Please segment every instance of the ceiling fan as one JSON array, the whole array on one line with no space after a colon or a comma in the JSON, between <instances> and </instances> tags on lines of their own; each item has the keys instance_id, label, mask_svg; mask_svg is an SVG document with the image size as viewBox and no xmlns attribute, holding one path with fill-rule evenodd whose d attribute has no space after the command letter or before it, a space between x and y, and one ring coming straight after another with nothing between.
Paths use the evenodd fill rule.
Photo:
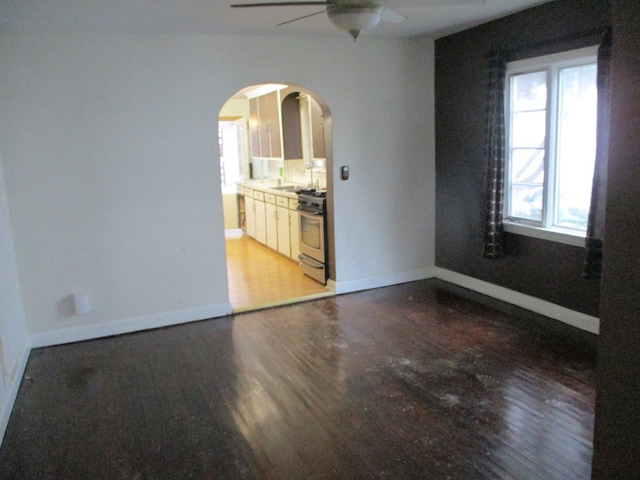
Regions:
<instances>
[{"instance_id":1,"label":"ceiling fan","mask_svg":"<svg viewBox=\"0 0 640 480\"><path fill-rule=\"evenodd\" d=\"M323 6L322 10L280 23L279 26L321 14L326 13L331 22L337 27L350 33L355 41L362 32L374 28L381 20L398 23L408 20L405 15L385 5L385 0L336 0L314 1L288 1L233 4L229 6L233 8L275 7L300 6ZM425 0L421 2L412 1L410 6L426 6L485 3L487 0Z\"/></svg>"}]
</instances>

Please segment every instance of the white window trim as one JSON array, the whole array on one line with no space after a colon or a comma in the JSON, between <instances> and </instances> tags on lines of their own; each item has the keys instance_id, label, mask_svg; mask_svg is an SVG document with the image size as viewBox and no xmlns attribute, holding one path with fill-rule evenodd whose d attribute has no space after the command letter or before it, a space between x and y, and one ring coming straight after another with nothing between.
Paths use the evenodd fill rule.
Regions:
<instances>
[{"instance_id":1,"label":"white window trim","mask_svg":"<svg viewBox=\"0 0 640 480\"><path fill-rule=\"evenodd\" d=\"M503 220L503 228L505 232L512 233L555 242L581 247L585 247L585 233L580 231L550 227L546 228L523 224L507 220Z\"/></svg>"},{"instance_id":2,"label":"white window trim","mask_svg":"<svg viewBox=\"0 0 640 480\"><path fill-rule=\"evenodd\" d=\"M506 74L505 105L505 119L509 119L510 97L510 84L508 80L512 74L516 74L537 71L542 67L549 69L549 64L553 63L555 68L591 63L597 61L598 45L527 59L514 61L507 64ZM581 247L585 246L586 231L577 230L552 226L546 227L528 224L524 219L513 219L506 217L503 220L504 231L510 233ZM548 151L555 151L555 134L553 126L548 126L549 130L554 138L548 142L547 147ZM543 215L543 222L547 214L548 196L555 194L545 194L545 199ZM506 216L508 206L508 194L505 189L504 211ZM506 179L510 173L510 164L505 167L505 185L507 185ZM546 162L546 175L553 177L554 173L548 167ZM557 99L552 97L550 108L556 108ZM509 131L509 125L506 125L508 139ZM554 190L556 186L552 185L548 190Z\"/></svg>"}]
</instances>

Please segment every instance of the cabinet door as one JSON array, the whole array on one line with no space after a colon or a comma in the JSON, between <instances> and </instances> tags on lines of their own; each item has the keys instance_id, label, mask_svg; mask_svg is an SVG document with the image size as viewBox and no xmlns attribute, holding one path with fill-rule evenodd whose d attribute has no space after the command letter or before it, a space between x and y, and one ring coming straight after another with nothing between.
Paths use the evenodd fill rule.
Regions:
<instances>
[{"instance_id":1,"label":"cabinet door","mask_svg":"<svg viewBox=\"0 0 640 480\"><path fill-rule=\"evenodd\" d=\"M289 209L281 206L277 206L277 220L278 242L278 252L288 257L291 255L290 246L290 238L289 215Z\"/></svg>"},{"instance_id":2,"label":"cabinet door","mask_svg":"<svg viewBox=\"0 0 640 480\"><path fill-rule=\"evenodd\" d=\"M256 239L256 220L255 199L247 196L245 199L246 226L246 233L252 238Z\"/></svg>"},{"instance_id":3,"label":"cabinet door","mask_svg":"<svg viewBox=\"0 0 640 480\"><path fill-rule=\"evenodd\" d=\"M291 253L290 256L291 258L297 261L300 252L300 248L299 221L299 213L295 210L289 210L289 220L290 244Z\"/></svg>"},{"instance_id":4,"label":"cabinet door","mask_svg":"<svg viewBox=\"0 0 640 480\"><path fill-rule=\"evenodd\" d=\"M266 245L274 250L278 250L278 237L277 214L277 206L274 204L266 203Z\"/></svg>"},{"instance_id":5,"label":"cabinet door","mask_svg":"<svg viewBox=\"0 0 640 480\"><path fill-rule=\"evenodd\" d=\"M274 158L282 158L281 117L279 95L277 90L266 95L267 101L266 121L268 126L269 136L269 143L270 147L269 152L269 157Z\"/></svg>"},{"instance_id":6,"label":"cabinet door","mask_svg":"<svg viewBox=\"0 0 640 480\"><path fill-rule=\"evenodd\" d=\"M260 154L259 156L269 158L282 158L281 134L280 117L279 92L275 91L268 94L257 97L257 108L258 114Z\"/></svg>"},{"instance_id":7,"label":"cabinet door","mask_svg":"<svg viewBox=\"0 0 640 480\"><path fill-rule=\"evenodd\" d=\"M260 126L259 113L258 98L251 98L249 101L250 112L249 121L250 134L251 154L252 157L261 157L260 140Z\"/></svg>"},{"instance_id":8,"label":"cabinet door","mask_svg":"<svg viewBox=\"0 0 640 480\"><path fill-rule=\"evenodd\" d=\"M282 102L281 110L282 114L282 133L285 159L302 159L301 126L299 92L293 92L286 96Z\"/></svg>"},{"instance_id":9,"label":"cabinet door","mask_svg":"<svg viewBox=\"0 0 640 480\"><path fill-rule=\"evenodd\" d=\"M313 151L313 158L326 158L324 139L324 124L323 111L320 105L309 95L311 119L311 127Z\"/></svg>"},{"instance_id":10,"label":"cabinet door","mask_svg":"<svg viewBox=\"0 0 640 480\"><path fill-rule=\"evenodd\" d=\"M255 212L256 216L255 221L256 236L255 237L257 241L263 244L266 244L266 222L265 201L255 200Z\"/></svg>"}]
</instances>

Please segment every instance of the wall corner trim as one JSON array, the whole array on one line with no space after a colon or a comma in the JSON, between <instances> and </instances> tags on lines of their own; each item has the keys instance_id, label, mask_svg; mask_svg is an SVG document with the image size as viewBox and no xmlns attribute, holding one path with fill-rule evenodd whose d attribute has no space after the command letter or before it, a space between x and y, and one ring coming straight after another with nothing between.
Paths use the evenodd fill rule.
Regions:
<instances>
[{"instance_id":1,"label":"wall corner trim","mask_svg":"<svg viewBox=\"0 0 640 480\"><path fill-rule=\"evenodd\" d=\"M599 334L600 319L547 301L512 290L449 270L434 266L434 277L440 279L514 305L562 322L585 331L595 334Z\"/></svg>"},{"instance_id":2,"label":"wall corner trim","mask_svg":"<svg viewBox=\"0 0 640 480\"><path fill-rule=\"evenodd\" d=\"M427 279L434 277L434 271L432 266L411 271L385 275L377 277L372 277L350 281L337 281L330 286L334 288L336 294L342 294L383 287L398 284Z\"/></svg>"},{"instance_id":3,"label":"wall corner trim","mask_svg":"<svg viewBox=\"0 0 640 480\"><path fill-rule=\"evenodd\" d=\"M27 339L24 346L22 354L17 364L15 376L8 392L8 394L3 405L0 405L0 446L1 446L17 396L24 374L31 350L31 340Z\"/></svg>"},{"instance_id":4,"label":"wall corner trim","mask_svg":"<svg viewBox=\"0 0 640 480\"><path fill-rule=\"evenodd\" d=\"M225 316L232 314L232 307L230 302L186 310L166 312L119 320L111 322L52 330L32 334L31 339L32 348L37 348L89 340L105 337L164 327Z\"/></svg>"}]
</instances>

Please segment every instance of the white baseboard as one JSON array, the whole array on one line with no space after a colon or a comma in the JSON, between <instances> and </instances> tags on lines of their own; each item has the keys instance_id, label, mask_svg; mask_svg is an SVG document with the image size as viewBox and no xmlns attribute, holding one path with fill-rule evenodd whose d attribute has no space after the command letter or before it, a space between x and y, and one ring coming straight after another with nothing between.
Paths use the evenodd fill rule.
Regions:
<instances>
[{"instance_id":1,"label":"white baseboard","mask_svg":"<svg viewBox=\"0 0 640 480\"><path fill-rule=\"evenodd\" d=\"M228 302L221 304L187 310L162 313L137 317L106 323L61 329L31 334L31 344L33 348L37 348L88 340L110 336L163 327L207 319L225 316L232 313L232 305Z\"/></svg>"},{"instance_id":2,"label":"white baseboard","mask_svg":"<svg viewBox=\"0 0 640 480\"><path fill-rule=\"evenodd\" d=\"M432 278L434 275L434 268L424 268L412 271L386 275L378 277L373 277L349 281L343 281L331 282L329 286L334 289L336 294L343 294L383 287L393 285Z\"/></svg>"},{"instance_id":3,"label":"white baseboard","mask_svg":"<svg viewBox=\"0 0 640 480\"><path fill-rule=\"evenodd\" d=\"M2 443L8 424L17 396L26 367L31 350L30 340L27 340L17 366L16 368L16 372L4 403L0 408L0 446Z\"/></svg>"},{"instance_id":4,"label":"white baseboard","mask_svg":"<svg viewBox=\"0 0 640 480\"><path fill-rule=\"evenodd\" d=\"M534 297L487 282L438 267L434 267L434 276L440 279L477 292L557 320L588 332L598 334L600 323L599 318L581 313L538 298Z\"/></svg>"}]
</instances>

